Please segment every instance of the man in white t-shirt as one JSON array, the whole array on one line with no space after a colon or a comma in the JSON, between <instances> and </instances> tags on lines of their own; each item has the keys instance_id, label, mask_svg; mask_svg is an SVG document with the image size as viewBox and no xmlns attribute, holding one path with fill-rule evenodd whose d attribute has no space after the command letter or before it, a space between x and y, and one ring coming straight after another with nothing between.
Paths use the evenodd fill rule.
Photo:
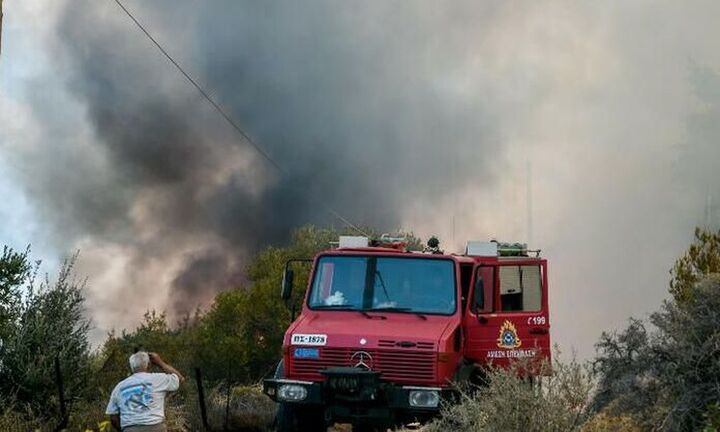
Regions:
<instances>
[{"instance_id":1,"label":"man in white t-shirt","mask_svg":"<svg viewBox=\"0 0 720 432\"><path fill-rule=\"evenodd\" d=\"M132 375L117 384L113 390L106 411L110 417L112 425L119 431L128 432L166 432L165 422L164 403L166 393L178 390L179 386L185 379L175 368L163 361L157 353L149 353L141 351L130 356L129 361ZM164 373L147 373L150 364L156 364Z\"/></svg>"}]
</instances>

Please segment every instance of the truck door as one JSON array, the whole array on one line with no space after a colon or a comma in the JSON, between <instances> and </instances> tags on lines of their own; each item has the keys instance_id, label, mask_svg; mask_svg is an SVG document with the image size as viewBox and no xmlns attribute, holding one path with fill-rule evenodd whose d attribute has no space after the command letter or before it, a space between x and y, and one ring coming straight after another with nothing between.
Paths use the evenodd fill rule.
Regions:
<instances>
[{"instance_id":1,"label":"truck door","mask_svg":"<svg viewBox=\"0 0 720 432\"><path fill-rule=\"evenodd\" d=\"M474 276L472 292L466 313L466 357L478 363L489 363L504 365L511 359L544 357L550 359L549 316L548 312L546 264L544 260L528 260L514 259L495 264L478 266ZM487 288L491 283L492 289Z\"/></svg>"},{"instance_id":2,"label":"truck door","mask_svg":"<svg viewBox=\"0 0 720 432\"><path fill-rule=\"evenodd\" d=\"M466 342L465 347L465 358L477 363L483 363L492 341L492 335L490 328L489 316L494 312L494 303L496 280L495 274L497 266L491 265L483 265L475 268L471 281L469 296L466 307L464 325L464 329Z\"/></svg>"}]
</instances>

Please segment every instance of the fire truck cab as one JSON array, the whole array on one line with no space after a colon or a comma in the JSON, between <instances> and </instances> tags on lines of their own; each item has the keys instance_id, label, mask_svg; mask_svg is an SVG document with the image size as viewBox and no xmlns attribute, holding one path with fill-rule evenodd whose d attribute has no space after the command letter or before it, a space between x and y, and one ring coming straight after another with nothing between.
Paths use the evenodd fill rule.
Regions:
<instances>
[{"instance_id":1,"label":"fire truck cab","mask_svg":"<svg viewBox=\"0 0 720 432\"><path fill-rule=\"evenodd\" d=\"M341 237L339 247L322 252L313 259L301 312L286 331L283 344L283 356L273 378L264 380L264 392L279 404L276 426L283 431L324 430L334 422L352 423L354 430L381 428L429 418L438 413L441 402L455 397L454 383L478 379L489 365L507 366L514 359L550 360L547 261L522 244L504 244L496 242L469 242L463 255L444 254L435 247L428 252L408 252L400 242L370 247L366 237ZM283 298L289 299L293 281L293 273L288 264L283 283Z\"/></svg>"}]
</instances>

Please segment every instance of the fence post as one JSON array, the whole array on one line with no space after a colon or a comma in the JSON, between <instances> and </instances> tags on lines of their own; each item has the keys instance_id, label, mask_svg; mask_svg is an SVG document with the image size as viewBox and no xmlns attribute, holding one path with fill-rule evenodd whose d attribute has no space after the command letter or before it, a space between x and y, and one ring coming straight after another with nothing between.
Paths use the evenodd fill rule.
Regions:
<instances>
[{"instance_id":1,"label":"fence post","mask_svg":"<svg viewBox=\"0 0 720 432\"><path fill-rule=\"evenodd\" d=\"M55 431L60 431L66 428L68 423L68 417L66 409L64 394L64 388L61 370L60 365L59 354L56 354L54 361L54 365L56 378L56 382L58 390L58 394L60 407L61 419L59 424L55 429Z\"/></svg>"},{"instance_id":2,"label":"fence post","mask_svg":"<svg viewBox=\"0 0 720 432\"><path fill-rule=\"evenodd\" d=\"M210 428L208 424L206 407L204 390L201 371L200 368L195 368L196 384L197 384L198 396L200 408L200 412L203 425L206 431L210 431Z\"/></svg>"},{"instance_id":3,"label":"fence post","mask_svg":"<svg viewBox=\"0 0 720 432\"><path fill-rule=\"evenodd\" d=\"M227 381L226 400L225 415L225 419L224 430L227 431L229 430L229 412L230 406L231 390L231 386L232 358L228 358L228 370Z\"/></svg>"}]
</instances>

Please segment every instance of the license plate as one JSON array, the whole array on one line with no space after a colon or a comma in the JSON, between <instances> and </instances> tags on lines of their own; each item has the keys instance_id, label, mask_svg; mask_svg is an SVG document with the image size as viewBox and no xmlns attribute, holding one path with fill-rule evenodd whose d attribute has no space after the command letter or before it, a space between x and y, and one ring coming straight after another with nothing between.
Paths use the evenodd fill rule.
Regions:
<instances>
[{"instance_id":1,"label":"license plate","mask_svg":"<svg viewBox=\"0 0 720 432\"><path fill-rule=\"evenodd\" d=\"M327 342L327 335L323 334L293 334L291 338L291 345L296 345L325 346Z\"/></svg>"},{"instance_id":2,"label":"license plate","mask_svg":"<svg viewBox=\"0 0 720 432\"><path fill-rule=\"evenodd\" d=\"M320 355L318 348L295 348L294 353L294 358L311 359L319 359Z\"/></svg>"}]
</instances>

